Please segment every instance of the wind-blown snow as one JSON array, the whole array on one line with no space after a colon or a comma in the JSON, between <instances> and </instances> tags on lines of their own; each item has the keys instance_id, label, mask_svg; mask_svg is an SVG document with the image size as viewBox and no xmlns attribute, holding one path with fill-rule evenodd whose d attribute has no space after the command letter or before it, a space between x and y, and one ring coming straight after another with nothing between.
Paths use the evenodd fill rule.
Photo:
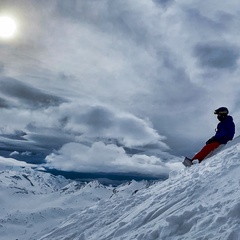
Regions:
<instances>
[{"instance_id":1,"label":"wind-blown snow","mask_svg":"<svg viewBox=\"0 0 240 240\"><path fill-rule=\"evenodd\" d=\"M240 140L237 138L217 155L199 164L177 171L171 172L169 178L165 181L148 186L146 182L134 182L114 188L103 186L97 182L82 185L62 178L57 178L45 173L39 173L27 168L21 170L17 169L4 170L0 172L1 192L0 202L3 209L0 213L0 233L1 239L7 239L70 240L151 240L155 239L164 240L182 240L187 239L210 240L240 240Z\"/></svg>"}]
</instances>

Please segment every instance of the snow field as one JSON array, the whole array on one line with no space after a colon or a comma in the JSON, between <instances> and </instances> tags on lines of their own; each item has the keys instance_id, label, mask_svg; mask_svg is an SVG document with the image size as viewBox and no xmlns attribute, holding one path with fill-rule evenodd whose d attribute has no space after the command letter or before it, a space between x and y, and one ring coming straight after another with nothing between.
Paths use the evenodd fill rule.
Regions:
<instances>
[{"instance_id":1,"label":"snow field","mask_svg":"<svg viewBox=\"0 0 240 240\"><path fill-rule=\"evenodd\" d=\"M178 172L172 172L168 180L161 182L132 194L121 196L114 195L112 198L100 201L93 207L84 209L71 216L56 228L40 238L41 240L52 239L60 240L64 239L101 240L152 240L156 239L163 240L182 240L186 239L209 240L240 240L240 234L240 143L237 144L224 150L224 151L200 164L197 164L190 168L184 169Z\"/></svg>"},{"instance_id":2,"label":"snow field","mask_svg":"<svg viewBox=\"0 0 240 240\"><path fill-rule=\"evenodd\" d=\"M189 168L183 168L178 171L172 171L168 180L150 185L146 182L137 182L133 181L127 184L121 185L116 188L103 186L96 181L86 184L68 180L62 177L55 177L49 174L37 171L27 167L0 167L0 203L1 207L0 218L0 240L6 240L11 239L26 240L193 240L240 240L240 142L237 138L219 154Z\"/></svg>"},{"instance_id":3,"label":"snow field","mask_svg":"<svg viewBox=\"0 0 240 240\"><path fill-rule=\"evenodd\" d=\"M122 186L118 189L111 187L106 187L98 183L97 181L86 184L68 180L60 176L56 177L44 172L39 172L27 167L8 167L0 166L0 204L1 208L0 215L0 240L16 239L21 240L38 239L47 232L50 231L70 216L82 209L87 208L90 214L93 210L89 208L98 202L104 202L104 199L108 199L115 194L122 195L128 195L135 184L138 189L145 187L146 182L138 183L133 182L130 185ZM92 215L89 215L89 222Z\"/></svg>"}]
</instances>

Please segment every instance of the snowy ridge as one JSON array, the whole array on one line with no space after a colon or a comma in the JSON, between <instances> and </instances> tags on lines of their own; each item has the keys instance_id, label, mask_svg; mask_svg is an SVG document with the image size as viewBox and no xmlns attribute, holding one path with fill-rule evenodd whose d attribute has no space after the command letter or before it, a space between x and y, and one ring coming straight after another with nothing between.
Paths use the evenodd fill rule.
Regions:
<instances>
[{"instance_id":1,"label":"snowy ridge","mask_svg":"<svg viewBox=\"0 0 240 240\"><path fill-rule=\"evenodd\" d=\"M47 231L53 228L65 219L72 214L77 212L82 209L88 208L94 205L98 202L108 199L115 195L120 196L131 194L139 189L147 187L147 182L138 183L134 181L128 184L120 186L120 188L108 187L102 185L96 181L85 183L68 180L61 176L55 176L45 172L40 172L28 167L12 166L0 166L0 204L1 208L0 215L0 240L16 239L20 240L33 239L40 239L36 235L42 236L42 230Z\"/></svg>"},{"instance_id":2,"label":"snowy ridge","mask_svg":"<svg viewBox=\"0 0 240 240\"><path fill-rule=\"evenodd\" d=\"M151 240L155 239L164 240L190 240L194 239L201 240L240 240L240 234L240 142L238 137L220 153L200 164L196 164L190 168L177 171L171 173L168 180L150 185L146 182L131 182L116 188L103 186L96 181L88 183L81 183L54 176L44 172L40 172L27 167L1 167L0 176L0 203L1 207L0 218L0 240L12 239L25 240L113 240Z\"/></svg>"},{"instance_id":3,"label":"snowy ridge","mask_svg":"<svg viewBox=\"0 0 240 240\"><path fill-rule=\"evenodd\" d=\"M70 181L60 176L56 177L52 175L38 172L30 168L20 167L0 167L0 176L1 188L11 190L12 195L19 193L26 194L41 194L45 193L45 194L57 191L70 182Z\"/></svg>"},{"instance_id":4,"label":"snowy ridge","mask_svg":"<svg viewBox=\"0 0 240 240\"><path fill-rule=\"evenodd\" d=\"M240 144L235 141L234 145L226 149L217 155L200 164L198 164L188 169L184 169L178 172L172 172L169 179L127 196L115 196L105 200L101 200L93 206L80 210L67 218L67 219L50 231L38 235L39 239L44 240L48 239L63 240L110 240L114 239L141 240L151 240L155 239L164 240L182 240L187 239L210 240L240 240Z\"/></svg>"}]
</instances>

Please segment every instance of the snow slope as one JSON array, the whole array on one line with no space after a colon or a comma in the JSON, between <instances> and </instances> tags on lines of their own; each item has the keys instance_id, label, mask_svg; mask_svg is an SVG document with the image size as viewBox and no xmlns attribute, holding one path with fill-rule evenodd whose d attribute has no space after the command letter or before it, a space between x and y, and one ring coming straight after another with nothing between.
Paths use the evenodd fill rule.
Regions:
<instances>
[{"instance_id":1,"label":"snow slope","mask_svg":"<svg viewBox=\"0 0 240 240\"><path fill-rule=\"evenodd\" d=\"M168 240L181 240L185 239L210 240L240 240L240 145L238 138L232 145L217 155L200 164L195 165L188 169L184 169L179 172L172 172L169 179L132 194L121 196L114 195L112 198L100 201L93 206L89 208L82 209L71 215L59 225L50 231L42 232L38 237L42 240L50 239L93 240L110 240L114 239L129 240L151 240L155 239Z\"/></svg>"},{"instance_id":2,"label":"snow slope","mask_svg":"<svg viewBox=\"0 0 240 240\"><path fill-rule=\"evenodd\" d=\"M11 164L15 165L19 164L12 159L9 160L0 158L0 165L0 240L10 240L17 239L19 240L40 239L34 235L42 235L41 232L44 228L44 232L56 226L70 215L80 210L93 205L102 200L111 198L111 196L116 194L120 195L129 194L137 189L145 188L148 183L144 182L138 183L134 182L118 188L104 186L97 182L84 183L68 180L60 176L54 176L48 173L36 171L28 167L28 164L22 164L26 167L18 166L8 166Z\"/></svg>"},{"instance_id":3,"label":"snow slope","mask_svg":"<svg viewBox=\"0 0 240 240\"><path fill-rule=\"evenodd\" d=\"M180 171L171 172L168 180L148 186L145 182L132 182L115 188L103 186L97 182L92 182L88 184L82 184L45 173L41 173L27 168L14 167L0 172L0 202L1 206L0 217L0 239L37 240L131 240L181 240L185 239L210 240L240 240L240 142L238 137L220 153L200 164L195 165L187 169L183 167Z\"/></svg>"}]
</instances>

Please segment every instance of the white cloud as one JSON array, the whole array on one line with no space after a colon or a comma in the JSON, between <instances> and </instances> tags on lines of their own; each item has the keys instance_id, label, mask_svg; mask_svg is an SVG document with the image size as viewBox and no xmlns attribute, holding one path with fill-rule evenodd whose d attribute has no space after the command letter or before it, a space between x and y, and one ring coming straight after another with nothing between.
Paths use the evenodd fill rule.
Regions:
<instances>
[{"instance_id":1,"label":"white cloud","mask_svg":"<svg viewBox=\"0 0 240 240\"><path fill-rule=\"evenodd\" d=\"M69 104L67 103L62 105L57 109L59 115L58 119L62 119L62 127L65 131L69 131L78 135L82 134L78 139L78 141L90 138L109 138L118 140L122 144L128 147L140 146L157 143L161 143L162 149L168 149L167 145L162 142L165 138L165 137L159 135L155 129L154 129L149 121L141 119L129 113L121 112L110 107L105 106L101 105L85 105L74 103Z\"/></svg>"},{"instance_id":2,"label":"white cloud","mask_svg":"<svg viewBox=\"0 0 240 240\"><path fill-rule=\"evenodd\" d=\"M91 147L85 146L79 143L70 143L66 144L58 151L46 157L47 165L46 163L45 167L54 168L67 171L92 172L113 172L117 173L124 172L132 172L151 175L154 176L160 176L163 174L168 174L170 170L169 165L167 167L162 160L154 156L138 155L128 156L122 147L117 147L116 145L112 144L107 145L102 142L95 142ZM174 164L172 168L177 168Z\"/></svg>"},{"instance_id":3,"label":"white cloud","mask_svg":"<svg viewBox=\"0 0 240 240\"><path fill-rule=\"evenodd\" d=\"M27 163L22 161L18 161L12 158L5 158L0 156L0 167L3 166L3 167L7 166L12 167L35 167L37 166L33 164L29 164Z\"/></svg>"},{"instance_id":4,"label":"white cloud","mask_svg":"<svg viewBox=\"0 0 240 240\"><path fill-rule=\"evenodd\" d=\"M13 156L21 154L17 151L13 151L13 152L9 154L9 156Z\"/></svg>"}]
</instances>

